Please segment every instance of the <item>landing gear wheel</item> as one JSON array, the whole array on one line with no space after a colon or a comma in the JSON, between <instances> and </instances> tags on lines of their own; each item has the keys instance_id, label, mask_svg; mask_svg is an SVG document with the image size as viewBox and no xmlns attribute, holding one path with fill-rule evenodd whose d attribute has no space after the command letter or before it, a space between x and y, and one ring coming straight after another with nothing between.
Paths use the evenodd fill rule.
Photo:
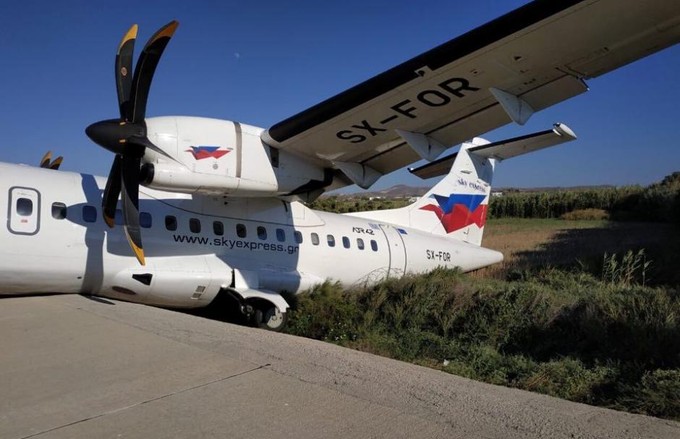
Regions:
<instances>
[{"instance_id":1,"label":"landing gear wheel","mask_svg":"<svg viewBox=\"0 0 680 439\"><path fill-rule=\"evenodd\" d=\"M254 323L257 327L277 332L281 331L284 327L287 321L287 313L283 313L275 306L269 306L256 308L254 315Z\"/></svg>"}]
</instances>

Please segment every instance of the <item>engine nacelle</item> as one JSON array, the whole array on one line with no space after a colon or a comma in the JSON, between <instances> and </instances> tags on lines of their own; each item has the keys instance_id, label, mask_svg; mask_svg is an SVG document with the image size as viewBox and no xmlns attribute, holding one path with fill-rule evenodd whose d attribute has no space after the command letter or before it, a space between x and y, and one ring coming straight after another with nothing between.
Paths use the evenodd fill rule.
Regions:
<instances>
[{"instance_id":1,"label":"engine nacelle","mask_svg":"<svg viewBox=\"0 0 680 439\"><path fill-rule=\"evenodd\" d=\"M148 258L146 266L135 266L126 268L120 271L102 285L102 290L107 296L135 302L167 307L180 308L195 308L207 306L216 296L223 286L228 285L231 279L230 271L227 267L216 272L211 269L204 256L198 255L179 258Z\"/></svg>"},{"instance_id":2,"label":"engine nacelle","mask_svg":"<svg viewBox=\"0 0 680 439\"><path fill-rule=\"evenodd\" d=\"M256 195L266 196L279 195L278 186L276 182L257 180L248 180L227 175L208 174L192 171L183 166L166 163L155 164L146 162L142 167L140 180L142 184L150 188L175 192L186 193L228 194L247 195L251 196Z\"/></svg>"},{"instance_id":3,"label":"engine nacelle","mask_svg":"<svg viewBox=\"0 0 680 439\"><path fill-rule=\"evenodd\" d=\"M261 129L234 122L214 119L176 116L146 119L148 139L168 155L162 155L147 148L142 169L142 183L151 188L176 192L218 194L240 196L274 196L307 192L328 186L332 181L332 173L319 165L285 151L280 151L263 143L260 137Z\"/></svg>"}]
</instances>

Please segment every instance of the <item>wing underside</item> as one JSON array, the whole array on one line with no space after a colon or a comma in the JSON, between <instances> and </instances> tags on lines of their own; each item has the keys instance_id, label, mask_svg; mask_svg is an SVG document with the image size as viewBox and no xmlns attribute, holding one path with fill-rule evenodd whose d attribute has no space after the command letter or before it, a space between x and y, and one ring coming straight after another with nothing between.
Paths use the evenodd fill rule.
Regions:
<instances>
[{"instance_id":1,"label":"wing underside","mask_svg":"<svg viewBox=\"0 0 680 439\"><path fill-rule=\"evenodd\" d=\"M537 0L511 12L274 125L261 135L266 144L288 150L329 168L342 169L361 166L365 173L385 174L424 158L432 160L432 150L440 151L513 121L523 123L533 113L586 91L585 79L596 77L680 41L680 2L661 0L622 1L618 0Z\"/></svg>"},{"instance_id":2,"label":"wing underside","mask_svg":"<svg viewBox=\"0 0 680 439\"><path fill-rule=\"evenodd\" d=\"M527 135L510 139L468 148L468 152L473 153L481 157L492 158L500 161L539 150L545 148L558 145L562 143L575 140L576 136L572 130L567 126L563 124L555 124L553 129ZM408 168L411 173L423 179L436 177L448 174L455 160L457 153L453 153L416 168Z\"/></svg>"}]
</instances>

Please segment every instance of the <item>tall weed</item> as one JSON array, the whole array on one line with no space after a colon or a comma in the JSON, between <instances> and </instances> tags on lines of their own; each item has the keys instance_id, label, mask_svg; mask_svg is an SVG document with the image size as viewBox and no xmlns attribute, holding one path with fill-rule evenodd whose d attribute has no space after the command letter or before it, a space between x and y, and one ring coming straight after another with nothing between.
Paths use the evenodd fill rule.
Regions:
<instances>
[{"instance_id":1,"label":"tall weed","mask_svg":"<svg viewBox=\"0 0 680 439\"><path fill-rule=\"evenodd\" d=\"M289 332L438 368L475 379L544 393L578 401L680 420L680 409L676 396L680 387L680 294L670 289L644 287L622 274L613 282L600 280L587 273L548 269L540 270L517 281L488 280L465 276L457 271L438 269L426 275L391 279L371 287L344 291L338 284L326 283L299 297L297 308L291 312ZM635 266L636 253L632 253L629 264ZM618 258L616 269L621 271L622 259Z\"/></svg>"}]
</instances>

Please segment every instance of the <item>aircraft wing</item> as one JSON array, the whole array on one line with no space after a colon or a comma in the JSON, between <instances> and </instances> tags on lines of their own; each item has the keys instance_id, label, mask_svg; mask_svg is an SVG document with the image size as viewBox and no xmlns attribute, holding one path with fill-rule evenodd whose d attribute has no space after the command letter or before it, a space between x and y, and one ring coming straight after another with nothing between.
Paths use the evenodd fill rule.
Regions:
<instances>
[{"instance_id":1,"label":"aircraft wing","mask_svg":"<svg viewBox=\"0 0 680 439\"><path fill-rule=\"evenodd\" d=\"M364 177L367 186L380 176L424 158L432 160L445 149L513 121L523 124L531 114L586 91L585 79L596 77L680 41L680 2L664 0L536 0L433 49L274 125L262 133L263 141L272 146L290 151L328 167L340 169L356 183Z\"/></svg>"},{"instance_id":2,"label":"aircraft wing","mask_svg":"<svg viewBox=\"0 0 680 439\"><path fill-rule=\"evenodd\" d=\"M576 136L572 130L566 125L557 123L553 125L553 129L509 139L468 148L468 151L482 157L492 158L500 161L570 141L575 140ZM409 172L423 179L427 179L439 176L446 175L450 172L458 153L457 152L452 154L438 159L416 168L409 168Z\"/></svg>"}]
</instances>

